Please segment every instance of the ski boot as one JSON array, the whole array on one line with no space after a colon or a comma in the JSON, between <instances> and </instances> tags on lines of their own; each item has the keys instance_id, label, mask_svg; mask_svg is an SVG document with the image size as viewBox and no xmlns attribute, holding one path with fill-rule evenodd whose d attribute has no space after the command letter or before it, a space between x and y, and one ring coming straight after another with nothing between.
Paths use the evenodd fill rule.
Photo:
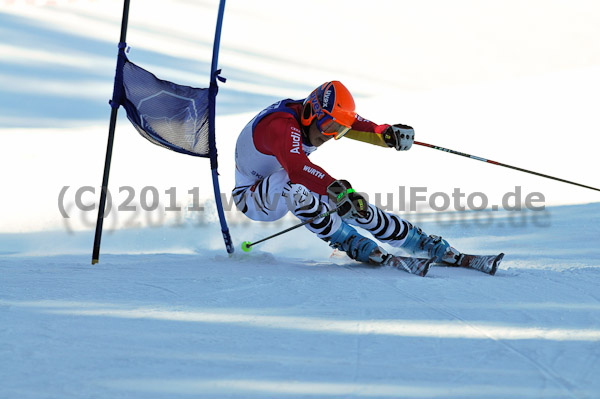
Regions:
<instances>
[{"instance_id":1,"label":"ski boot","mask_svg":"<svg viewBox=\"0 0 600 399\"><path fill-rule=\"evenodd\" d=\"M362 236L351 226L345 223L342 223L339 229L332 235L326 239L331 247L344 251L352 259L362 262L374 264L381 264L384 257L387 253L381 248L374 241Z\"/></svg>"},{"instance_id":2,"label":"ski boot","mask_svg":"<svg viewBox=\"0 0 600 399\"><path fill-rule=\"evenodd\" d=\"M461 253L453 247L445 240L442 237L433 235L426 235L420 228L412 226L404 242L403 247L413 252L423 251L427 252L430 257L436 257L436 262L440 262L448 266L471 268L491 275L495 274L504 254L491 256L483 255L470 255Z\"/></svg>"},{"instance_id":3,"label":"ski boot","mask_svg":"<svg viewBox=\"0 0 600 399\"><path fill-rule=\"evenodd\" d=\"M333 235L326 239L331 247L345 251L350 258L358 261L375 265L381 265L392 266L408 272L414 274L425 276L429 269L430 265L435 259L428 259L404 257L395 256L390 254L372 240L362 236L351 226L343 222L339 229Z\"/></svg>"},{"instance_id":4,"label":"ski boot","mask_svg":"<svg viewBox=\"0 0 600 399\"><path fill-rule=\"evenodd\" d=\"M458 265L460 259L462 254L441 237L433 235L427 235L419 228L412 225L401 247L414 253L421 251L426 252L431 257L437 258L437 261L446 263L452 265Z\"/></svg>"}]
</instances>

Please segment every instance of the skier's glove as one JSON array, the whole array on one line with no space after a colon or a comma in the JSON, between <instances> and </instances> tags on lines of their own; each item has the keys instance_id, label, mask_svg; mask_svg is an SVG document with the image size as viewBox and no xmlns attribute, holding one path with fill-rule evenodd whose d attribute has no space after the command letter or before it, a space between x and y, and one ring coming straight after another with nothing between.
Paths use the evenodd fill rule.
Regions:
<instances>
[{"instance_id":1,"label":"skier's glove","mask_svg":"<svg viewBox=\"0 0 600 399\"><path fill-rule=\"evenodd\" d=\"M333 200L338 208L338 214L343 218L364 218L368 216L368 204L365 198L361 195L355 192L348 181L344 180L336 180L328 186L327 191L329 198Z\"/></svg>"},{"instance_id":2,"label":"skier's glove","mask_svg":"<svg viewBox=\"0 0 600 399\"><path fill-rule=\"evenodd\" d=\"M385 142L389 147L393 147L399 151L405 151L410 149L414 141L414 130L411 126L400 124L396 124L388 127L383 133L383 138Z\"/></svg>"}]
</instances>

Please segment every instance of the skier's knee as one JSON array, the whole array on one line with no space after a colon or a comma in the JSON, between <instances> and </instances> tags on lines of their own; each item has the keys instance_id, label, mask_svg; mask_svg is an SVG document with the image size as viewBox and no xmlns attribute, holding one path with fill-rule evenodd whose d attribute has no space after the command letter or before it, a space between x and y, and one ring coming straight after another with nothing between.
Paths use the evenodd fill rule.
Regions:
<instances>
[{"instance_id":1,"label":"skier's knee","mask_svg":"<svg viewBox=\"0 0 600 399\"><path fill-rule=\"evenodd\" d=\"M315 194L311 192L308 188L301 184L293 184L290 182L284 189L283 195L285 199L287 206L290 211L298 216L300 214L311 213L317 206L318 202Z\"/></svg>"},{"instance_id":2,"label":"skier's knee","mask_svg":"<svg viewBox=\"0 0 600 399\"><path fill-rule=\"evenodd\" d=\"M329 209L328 201L323 203L322 198L327 196L321 196L311 191L301 184L295 184L289 183L284 190L284 195L289 210L302 221L313 219L306 227L320 238L328 237L338 229L341 223L341 218L336 214L328 214Z\"/></svg>"}]
</instances>

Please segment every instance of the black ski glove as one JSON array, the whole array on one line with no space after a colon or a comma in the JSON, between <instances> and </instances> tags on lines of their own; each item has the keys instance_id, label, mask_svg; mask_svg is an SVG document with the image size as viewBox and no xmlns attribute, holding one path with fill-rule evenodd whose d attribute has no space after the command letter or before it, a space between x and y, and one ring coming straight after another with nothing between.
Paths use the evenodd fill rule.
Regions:
<instances>
[{"instance_id":1,"label":"black ski glove","mask_svg":"<svg viewBox=\"0 0 600 399\"><path fill-rule=\"evenodd\" d=\"M328 186L327 191L329 198L333 200L338 208L339 208L338 213L342 218L364 218L368 216L368 204L365 198L354 190L348 181L344 180L336 180Z\"/></svg>"},{"instance_id":2,"label":"black ski glove","mask_svg":"<svg viewBox=\"0 0 600 399\"><path fill-rule=\"evenodd\" d=\"M383 138L385 142L389 147L393 147L399 151L405 151L410 149L414 141L414 130L411 126L400 124L396 124L388 127L383 133Z\"/></svg>"}]
</instances>

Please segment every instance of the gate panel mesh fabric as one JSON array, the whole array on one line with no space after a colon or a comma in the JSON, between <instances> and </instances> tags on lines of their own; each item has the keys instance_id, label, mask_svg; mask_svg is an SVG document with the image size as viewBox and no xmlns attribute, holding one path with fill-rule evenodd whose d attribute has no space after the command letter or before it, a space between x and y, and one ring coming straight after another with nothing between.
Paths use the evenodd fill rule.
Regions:
<instances>
[{"instance_id":1,"label":"gate panel mesh fabric","mask_svg":"<svg viewBox=\"0 0 600 399\"><path fill-rule=\"evenodd\" d=\"M120 101L127 113L128 118L136 128L141 135L153 143L177 152L194 156L209 157L209 120L208 116L209 96L209 89L202 89L179 85L159 79L151 73L136 65L125 58L125 62L122 70L123 90Z\"/></svg>"}]
</instances>

